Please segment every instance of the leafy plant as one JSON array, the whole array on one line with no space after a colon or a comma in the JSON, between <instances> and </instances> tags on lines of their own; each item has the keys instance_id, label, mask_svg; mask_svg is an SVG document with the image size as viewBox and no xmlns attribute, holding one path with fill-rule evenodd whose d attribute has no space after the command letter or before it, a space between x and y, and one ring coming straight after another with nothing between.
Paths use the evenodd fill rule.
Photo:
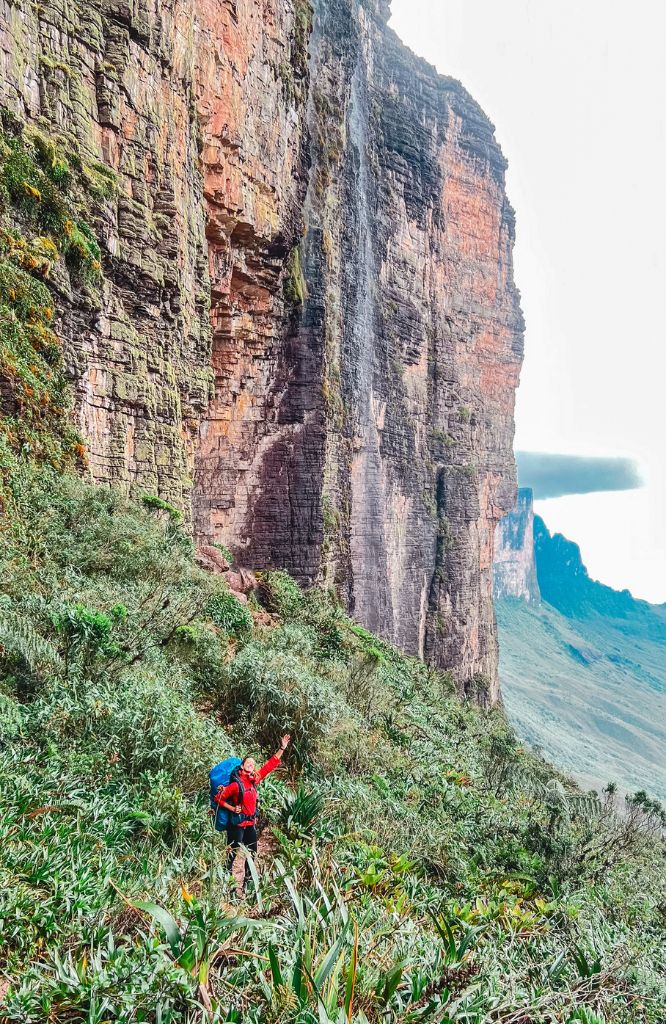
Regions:
<instances>
[{"instance_id":1,"label":"leafy plant","mask_svg":"<svg viewBox=\"0 0 666 1024\"><path fill-rule=\"evenodd\" d=\"M315 824L321 816L325 805L325 799L322 793L315 790L307 790L301 784L295 794L286 797L279 819L281 824L288 832L292 831L298 834L311 834Z\"/></svg>"},{"instance_id":2,"label":"leafy plant","mask_svg":"<svg viewBox=\"0 0 666 1024\"><path fill-rule=\"evenodd\" d=\"M248 608L229 592L221 590L211 598L205 610L207 616L221 629L228 635L241 639L246 638L251 634L253 626L253 620Z\"/></svg>"}]
</instances>

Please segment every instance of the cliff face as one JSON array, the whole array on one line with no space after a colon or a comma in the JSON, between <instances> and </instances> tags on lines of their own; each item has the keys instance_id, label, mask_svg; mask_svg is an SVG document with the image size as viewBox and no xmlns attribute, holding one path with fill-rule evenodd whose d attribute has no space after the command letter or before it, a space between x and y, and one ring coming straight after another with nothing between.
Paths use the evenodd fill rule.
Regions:
<instances>
[{"instance_id":1,"label":"cliff face","mask_svg":"<svg viewBox=\"0 0 666 1024\"><path fill-rule=\"evenodd\" d=\"M90 184L95 230L103 252L104 282L95 294L75 289L66 278L56 283L57 325L74 387L79 427L87 440L91 469L97 480L159 495L189 511L199 416L207 406L210 387L210 337L205 226L193 85L194 52L190 26L193 16L190 0L160 0L159 4L113 0L32 3L0 0L0 102L21 118L57 139L69 159L81 164Z\"/></svg>"},{"instance_id":2,"label":"cliff face","mask_svg":"<svg viewBox=\"0 0 666 1024\"><path fill-rule=\"evenodd\" d=\"M539 583L543 599L565 616L578 619L601 616L611 619L637 621L642 618L649 624L659 620L657 632L662 642L666 642L666 635L663 630L666 609L662 606L654 606L633 597L629 590L617 591L608 586L590 578L587 568L583 562L579 545L558 533L551 534L543 520L538 516L534 516L534 546Z\"/></svg>"},{"instance_id":3,"label":"cliff face","mask_svg":"<svg viewBox=\"0 0 666 1024\"><path fill-rule=\"evenodd\" d=\"M304 582L322 580L335 587L357 620L438 666L454 668L462 689L469 681L495 699L497 658L492 595L493 536L496 523L514 504L513 404L522 354L522 319L512 275L513 215L504 192L504 162L487 119L462 87L414 57L387 27L388 7L377 0L277 0L162 0L154 7L95 4L69 23L55 2L24 18L8 6L2 48L17 53L3 84L3 101L32 119L41 115L118 172L118 197L99 206L106 275L101 309L91 309L80 296L62 297L62 322L95 476L152 491L192 509L196 535L228 544L242 565L286 567ZM48 64L39 57L38 30L49 45ZM204 309L211 295L212 354ZM213 401L207 402L208 366L214 375ZM209 272L202 263L207 239ZM190 471L196 480L190 505Z\"/></svg>"},{"instance_id":4,"label":"cliff face","mask_svg":"<svg viewBox=\"0 0 666 1024\"><path fill-rule=\"evenodd\" d=\"M533 493L531 488L520 488L516 505L512 511L500 521L496 529L495 541L494 592L496 599L515 598L523 600L529 604L539 604L541 598L538 581L535 554L535 519L533 507Z\"/></svg>"},{"instance_id":5,"label":"cliff face","mask_svg":"<svg viewBox=\"0 0 666 1024\"><path fill-rule=\"evenodd\" d=\"M289 310L283 294L287 260L301 235L308 157L305 144L308 78L307 59L310 7L299 0L295 4L281 0L231 3L227 0L201 0L198 11L197 69L210 269L215 393L202 424L197 462L195 518L199 538L224 541L246 564L263 565L268 561L259 555L261 534L272 525L262 521L257 497L266 484L266 463L281 458L281 447L291 439L283 397L285 387L299 366L288 339ZM291 479L282 495L298 506L310 481ZM299 570L309 580L316 574L316 565L300 565L298 552L293 552L280 563ZM313 367L312 390L318 391Z\"/></svg>"},{"instance_id":6,"label":"cliff face","mask_svg":"<svg viewBox=\"0 0 666 1024\"><path fill-rule=\"evenodd\" d=\"M513 215L504 195L504 162L487 119L458 83L444 79L406 50L387 27L385 7L342 0L319 0L313 16L308 100L287 86L294 73L294 34L289 49L271 53L272 67L289 68L273 102L239 109L261 127L251 135L248 172L232 181L230 202L218 191L212 218L228 224L220 247L227 255L224 268L215 324L216 403L202 428L197 523L202 536L221 538L248 565L284 565L307 583L323 574L361 623L441 666L455 666L461 680L480 674L495 679L496 653L491 591L493 533L496 520L513 505L513 400L521 360L522 320L512 276ZM286 294L300 291L293 279L302 269L307 296L299 306L283 301L285 278L274 271L287 251ZM259 218L254 197L257 176L270 190ZM234 128L239 154L250 144L244 122ZM301 216L298 189L305 187L303 146L310 164ZM214 138L204 154L222 151Z\"/></svg>"}]
</instances>

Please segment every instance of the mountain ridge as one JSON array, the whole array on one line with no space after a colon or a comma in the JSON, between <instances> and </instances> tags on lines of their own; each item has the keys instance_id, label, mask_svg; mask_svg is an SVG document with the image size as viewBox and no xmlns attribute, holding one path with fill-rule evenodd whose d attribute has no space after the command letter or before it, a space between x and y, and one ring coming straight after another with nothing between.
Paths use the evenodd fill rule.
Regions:
<instances>
[{"instance_id":1,"label":"mountain ridge","mask_svg":"<svg viewBox=\"0 0 666 1024\"><path fill-rule=\"evenodd\" d=\"M533 516L533 549L539 595L528 606L523 599L529 582L521 573L527 563L530 531L526 527L532 508L531 491L521 490L521 500L509 518L520 519L523 541L522 550L501 553L496 568L496 604L500 642L500 674L504 702L513 725L525 740L544 749L548 756L585 782L599 788L611 779L627 790L642 788L666 799L666 703L666 608L634 598L628 590L618 591L590 578L578 545L559 534L552 534L538 514ZM497 534L500 548L506 535L517 535L516 525ZM514 570L507 576L505 565L508 557Z\"/></svg>"}]
</instances>

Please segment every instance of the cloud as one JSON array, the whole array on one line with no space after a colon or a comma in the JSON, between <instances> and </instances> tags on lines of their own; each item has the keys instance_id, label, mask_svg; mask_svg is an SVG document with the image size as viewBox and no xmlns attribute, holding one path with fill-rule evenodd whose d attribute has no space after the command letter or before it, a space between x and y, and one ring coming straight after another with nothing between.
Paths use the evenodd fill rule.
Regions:
<instances>
[{"instance_id":1,"label":"cloud","mask_svg":"<svg viewBox=\"0 0 666 1024\"><path fill-rule=\"evenodd\" d=\"M538 452L516 452L520 487L532 487L536 499L556 498L566 495L611 491L629 490L641 487L643 483L635 461L627 458L578 456Z\"/></svg>"}]
</instances>

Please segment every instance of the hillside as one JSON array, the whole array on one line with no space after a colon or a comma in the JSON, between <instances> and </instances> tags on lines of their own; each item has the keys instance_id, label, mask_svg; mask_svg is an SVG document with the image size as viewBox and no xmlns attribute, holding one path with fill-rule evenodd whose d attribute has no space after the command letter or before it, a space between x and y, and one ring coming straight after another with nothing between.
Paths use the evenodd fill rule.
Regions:
<instances>
[{"instance_id":1,"label":"hillside","mask_svg":"<svg viewBox=\"0 0 666 1024\"><path fill-rule=\"evenodd\" d=\"M666 657L664 647L642 633L643 619L632 632L630 621L618 622L601 618L582 622L566 617L546 603L537 608L508 598L496 603L500 635L500 675L506 711L518 735L530 744L540 747L548 758L596 789L613 780L624 790L643 788L661 799L666 799Z\"/></svg>"},{"instance_id":2,"label":"hillside","mask_svg":"<svg viewBox=\"0 0 666 1024\"><path fill-rule=\"evenodd\" d=\"M618 592L590 578L577 545L558 534L552 536L538 515L532 529L532 494L522 490L523 503L509 519L530 521L523 545L504 545L506 562L500 565L504 596L496 602L501 642L501 675L505 705L514 727L524 740L539 747L558 764L597 789L611 779L623 789L644 788L662 799L666 798L666 609L637 600L627 591ZM536 567L536 587L530 582ZM506 596L516 593L524 600Z\"/></svg>"},{"instance_id":3,"label":"hillside","mask_svg":"<svg viewBox=\"0 0 666 1024\"><path fill-rule=\"evenodd\" d=\"M325 580L355 619L405 652L454 673L460 692L484 675L489 699L497 701L497 641L492 600L493 528L514 498L513 411L522 358L524 325L512 269L516 219L505 192L505 162L490 120L461 85L416 57L388 27L389 0L66 0L0 0L0 226L30 241L46 238L46 249L29 256L48 271L50 327L58 339L92 479L138 497L149 492L179 509L200 544L222 543L246 569L283 568L306 586Z\"/></svg>"},{"instance_id":4,"label":"hillside","mask_svg":"<svg viewBox=\"0 0 666 1024\"><path fill-rule=\"evenodd\" d=\"M445 1022L658 1024L664 1002L664 847L657 837L664 815L641 794L629 803L625 819L615 816L612 796L587 798L514 740L500 713L458 701L448 677L404 657L349 620L333 600L319 591L303 594L285 573L267 574L248 609L194 563L192 547L172 511L151 500L139 508L116 492L19 467L4 494L6 512L0 532L2 571L0 662L0 883L2 1022L144 1021L155 1022ZM206 773L213 761L233 751L270 752L283 728L292 729L295 747L285 774L263 786L267 825L258 890L240 905L223 866L222 844L207 822Z\"/></svg>"}]
</instances>

